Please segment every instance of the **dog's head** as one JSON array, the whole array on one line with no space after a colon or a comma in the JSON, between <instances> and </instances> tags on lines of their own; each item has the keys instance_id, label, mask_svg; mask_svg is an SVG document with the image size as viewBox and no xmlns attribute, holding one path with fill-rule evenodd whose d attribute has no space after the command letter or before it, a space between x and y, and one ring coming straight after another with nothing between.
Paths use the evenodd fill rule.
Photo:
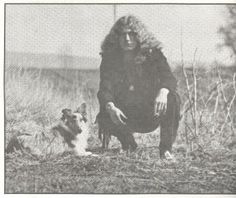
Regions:
<instances>
[{"instance_id":1,"label":"dog's head","mask_svg":"<svg viewBox=\"0 0 236 198\"><path fill-rule=\"evenodd\" d=\"M87 118L86 103L84 103L80 105L75 112L74 111L73 113L71 109L63 109L62 112L62 117L61 119L70 130L76 135L80 133L82 133L82 125L87 122Z\"/></svg>"}]
</instances>

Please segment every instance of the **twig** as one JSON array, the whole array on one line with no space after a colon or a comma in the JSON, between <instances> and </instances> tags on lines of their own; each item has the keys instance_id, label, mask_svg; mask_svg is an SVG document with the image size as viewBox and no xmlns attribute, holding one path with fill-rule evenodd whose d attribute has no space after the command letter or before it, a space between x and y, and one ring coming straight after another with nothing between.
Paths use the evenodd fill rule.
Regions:
<instances>
[{"instance_id":1,"label":"twig","mask_svg":"<svg viewBox=\"0 0 236 198\"><path fill-rule=\"evenodd\" d=\"M217 86L217 95L214 108L213 117L213 123L216 123L216 115L218 107L219 101L219 89ZM215 133L215 124L213 124L212 133Z\"/></svg>"},{"instance_id":2,"label":"twig","mask_svg":"<svg viewBox=\"0 0 236 198\"><path fill-rule=\"evenodd\" d=\"M221 128L220 133L222 136L222 133L226 123L227 123L228 118L230 115L231 108L234 101L236 97L236 83L235 85L236 81L236 73L234 73L233 80L234 94L231 100L227 109L227 112L225 120Z\"/></svg>"},{"instance_id":3,"label":"twig","mask_svg":"<svg viewBox=\"0 0 236 198\"><path fill-rule=\"evenodd\" d=\"M183 74L184 74L185 82L187 89L187 94L189 102L191 104L192 99L191 100L192 96L190 89L188 78L186 71L184 67L183 51L183 47L182 36L182 26L181 28L181 47L180 45L181 49L181 62ZM191 116L193 120L194 117L193 114L193 108L191 107ZM193 106L191 105L190 105L190 106ZM193 121L194 123L194 120Z\"/></svg>"},{"instance_id":4,"label":"twig","mask_svg":"<svg viewBox=\"0 0 236 198\"><path fill-rule=\"evenodd\" d=\"M226 109L229 103L229 99L228 101L225 95L224 88L226 85L227 87L227 83L224 87L223 85L223 81L221 77L219 68L217 65L217 72L219 80L221 91L222 96L225 104L224 105L223 111L224 110L228 111L226 110L228 109ZM234 134L234 132L233 119L231 117L230 112L228 117L230 122L231 128L232 133ZM230 85L229 86L231 86L231 84L233 84L233 86L235 86L234 79L233 82L228 84ZM226 117L226 112L225 115Z\"/></svg>"},{"instance_id":5,"label":"twig","mask_svg":"<svg viewBox=\"0 0 236 198\"><path fill-rule=\"evenodd\" d=\"M218 87L220 84L220 82L217 82L216 84L209 93L207 99L206 103L205 104L206 107L212 98L215 92L218 91Z\"/></svg>"},{"instance_id":6,"label":"twig","mask_svg":"<svg viewBox=\"0 0 236 198\"><path fill-rule=\"evenodd\" d=\"M197 80L196 75L195 60L196 55L197 51L197 49L196 47L194 54L193 62L192 67L193 68L192 73L193 77L194 89L194 114L193 113L194 117L193 119L194 121L194 131L196 138L198 134L198 130L197 115Z\"/></svg>"},{"instance_id":7,"label":"twig","mask_svg":"<svg viewBox=\"0 0 236 198\"><path fill-rule=\"evenodd\" d=\"M194 136L194 133L192 129L187 123L186 121L186 126L190 131L193 136Z\"/></svg>"},{"instance_id":8,"label":"twig","mask_svg":"<svg viewBox=\"0 0 236 198\"><path fill-rule=\"evenodd\" d=\"M189 141L187 127L187 117L185 112L184 114L182 114L184 117L184 122L185 126L184 124L185 128L185 133L186 145L189 145Z\"/></svg>"},{"instance_id":9,"label":"twig","mask_svg":"<svg viewBox=\"0 0 236 198\"><path fill-rule=\"evenodd\" d=\"M181 118L180 118L181 120L184 115L185 114L192 108L193 104L193 102L190 103L188 107L186 107L189 102L188 99L183 106L183 110L181 114Z\"/></svg>"}]
</instances>

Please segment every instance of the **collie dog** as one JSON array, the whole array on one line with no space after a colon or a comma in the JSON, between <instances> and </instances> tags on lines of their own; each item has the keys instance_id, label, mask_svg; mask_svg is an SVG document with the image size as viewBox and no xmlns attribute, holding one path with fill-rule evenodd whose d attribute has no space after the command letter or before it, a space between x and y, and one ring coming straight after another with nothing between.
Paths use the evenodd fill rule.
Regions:
<instances>
[{"instance_id":1,"label":"collie dog","mask_svg":"<svg viewBox=\"0 0 236 198\"><path fill-rule=\"evenodd\" d=\"M82 103L73 113L71 109L63 109L62 112L62 116L58 124L54 127L53 128L54 131L58 131L60 135L64 138L64 141L68 144L69 148L73 150L76 155L81 156L87 156L92 154L91 152L87 152L85 149L87 148L88 132L89 134L87 118L86 103Z\"/></svg>"}]
</instances>

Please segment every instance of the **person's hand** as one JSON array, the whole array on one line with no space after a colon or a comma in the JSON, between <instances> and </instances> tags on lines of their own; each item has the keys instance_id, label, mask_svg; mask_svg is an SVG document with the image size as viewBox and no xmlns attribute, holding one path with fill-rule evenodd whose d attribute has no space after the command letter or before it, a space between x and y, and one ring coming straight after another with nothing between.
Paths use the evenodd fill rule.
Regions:
<instances>
[{"instance_id":1,"label":"person's hand","mask_svg":"<svg viewBox=\"0 0 236 198\"><path fill-rule=\"evenodd\" d=\"M168 89L164 88L160 89L160 90L156 98L155 97L154 106L154 116L160 116L162 113L165 114L167 109L167 98L169 91Z\"/></svg>"},{"instance_id":2,"label":"person's hand","mask_svg":"<svg viewBox=\"0 0 236 198\"><path fill-rule=\"evenodd\" d=\"M109 114L111 119L114 124L119 125L125 125L126 123L125 124L124 119L128 119L127 118L124 114L119 108L115 107L115 105L111 102L110 102L106 105L106 109Z\"/></svg>"}]
</instances>

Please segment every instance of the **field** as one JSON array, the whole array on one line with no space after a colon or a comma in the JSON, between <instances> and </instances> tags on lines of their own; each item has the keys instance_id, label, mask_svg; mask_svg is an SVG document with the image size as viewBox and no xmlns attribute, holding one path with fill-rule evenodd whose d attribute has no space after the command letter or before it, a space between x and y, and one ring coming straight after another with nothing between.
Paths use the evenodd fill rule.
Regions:
<instances>
[{"instance_id":1,"label":"field","mask_svg":"<svg viewBox=\"0 0 236 198\"><path fill-rule=\"evenodd\" d=\"M186 69L186 77L179 65L174 72L179 82L179 90L182 101L182 117L177 139L173 149L176 157L176 162L160 161L158 148L159 140L159 130L144 135L134 134L138 144L138 149L131 153L119 153L120 143L113 137L107 150L102 150L100 141L97 132L97 127L94 123L98 107L96 95L99 81L99 72L95 70L57 69L24 69L17 67L5 67L5 149L12 137L20 137L31 150L24 150L5 155L5 193L147 193L236 193L236 141L235 134L236 124L235 75L235 67L230 68L214 67L208 70L201 67L197 69ZM87 103L90 126L89 150L98 155L97 157L92 156L86 157L77 157L66 150L66 146L60 138L55 138L50 130L60 117L62 108L74 109L84 101ZM188 78L188 86L185 85Z\"/></svg>"}]
</instances>

